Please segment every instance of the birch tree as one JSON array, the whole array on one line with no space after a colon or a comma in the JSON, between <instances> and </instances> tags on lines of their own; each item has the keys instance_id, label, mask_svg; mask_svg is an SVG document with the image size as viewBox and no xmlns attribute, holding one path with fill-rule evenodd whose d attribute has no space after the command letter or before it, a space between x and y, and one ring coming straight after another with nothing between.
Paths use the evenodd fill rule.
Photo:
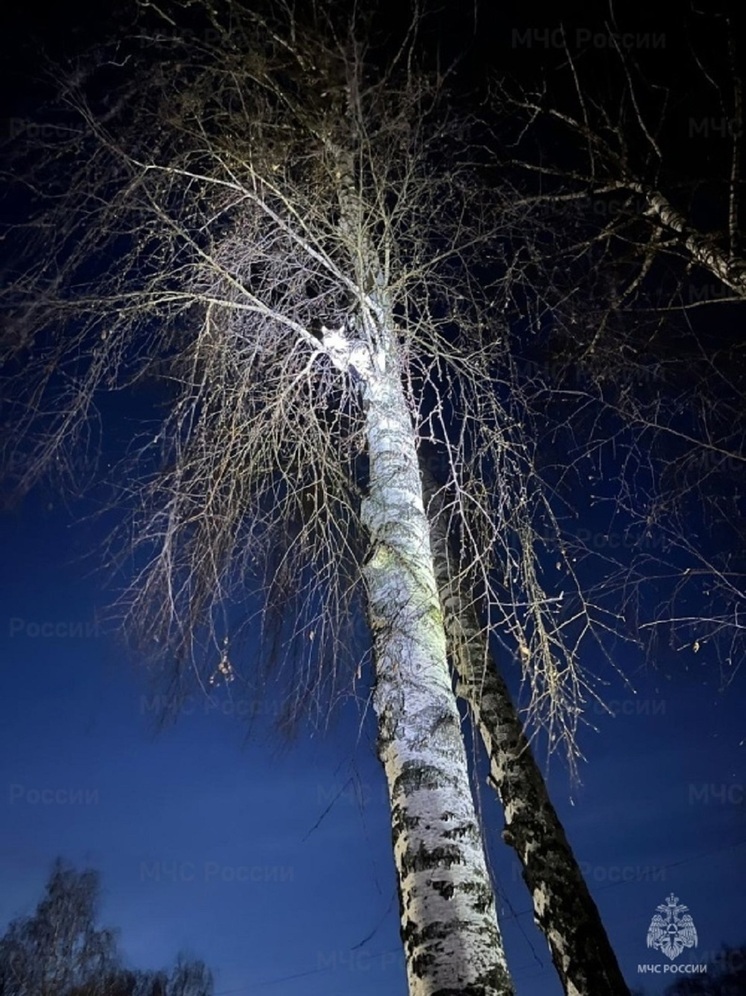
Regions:
<instances>
[{"instance_id":1,"label":"birch tree","mask_svg":"<svg viewBox=\"0 0 746 996\"><path fill-rule=\"evenodd\" d=\"M518 168L545 180L543 207L555 203L578 215L588 210L591 199L596 210L596 241L625 240L628 275L619 288L617 305L633 298L653 266L663 261L690 279L704 273L722 286L717 301L746 299L746 260L743 235L743 169L744 113L739 31L734 17L726 11L704 11L692 6L683 13L683 23L666 32L628 32L611 7L601 35L608 42L600 49L578 50L578 33L560 26L554 34L560 39L552 88L543 74L524 85L497 83L501 103L530 128L546 128L542 135L543 163L528 151L531 143L525 143L515 161ZM558 146L548 138L560 135L563 152L573 151L571 168L548 151ZM690 297L688 303L704 303Z\"/></svg>"},{"instance_id":2,"label":"birch tree","mask_svg":"<svg viewBox=\"0 0 746 996\"><path fill-rule=\"evenodd\" d=\"M625 995L629 992L599 914L559 818L506 683L489 650L488 634L479 618L477 599L459 582L459 556L452 539L458 521L454 524L444 492L425 466L422 476L431 526L431 545L452 662L458 678L456 692L468 704L473 721L485 748L490 766L489 784L496 791L503 808L505 823L502 838L516 853L533 903L535 922L547 939L556 971L566 993L604 993Z\"/></svg>"},{"instance_id":3,"label":"birch tree","mask_svg":"<svg viewBox=\"0 0 746 996\"><path fill-rule=\"evenodd\" d=\"M171 972L133 971L123 967L114 930L95 926L100 887L98 873L90 869L78 872L57 859L45 888L45 894L32 916L15 918L0 939L0 992L5 996L120 996L213 996L213 978L204 963L179 957Z\"/></svg>"},{"instance_id":4,"label":"birch tree","mask_svg":"<svg viewBox=\"0 0 746 996\"><path fill-rule=\"evenodd\" d=\"M197 35L185 41L180 30L142 28L144 48L99 59L102 72L126 80L118 91L80 73L63 95L86 127L29 175L33 191L45 181L53 204L39 228L61 234L53 246L26 245L33 266L13 287L17 314L7 352L9 370L20 370L19 426L26 450L8 460L22 489L49 465L66 467L65 449L79 443L99 391L134 383L154 369L174 383L176 397L159 431L137 451L141 471L152 447L162 446L157 474L139 492L145 511L132 533L136 573L128 617L146 644L161 646L182 664L175 681L199 661L195 648L202 630L217 643L219 658L203 680L235 678L224 606L258 570L266 599L279 608L294 598L292 645L312 661L342 647L345 617L355 598L366 606L372 643L379 753L388 781L409 988L413 992L511 993L447 663L445 634L429 541L416 451L423 418L421 384L434 380L440 363L456 372L469 358L464 348L442 342L453 278L469 301L471 256L488 242L484 216L467 206L474 182L471 165L459 156L446 166L433 144L447 139L451 123L441 109L439 84L416 71L411 36L380 67L365 54L360 28L322 9L302 24L289 9L268 20L227 3L219 12L204 7ZM55 417L45 419L47 393L60 390ZM490 386L487 366L474 384L477 396ZM32 425L41 416L43 435L35 444ZM354 566L352 588L339 560Z\"/></svg>"},{"instance_id":5,"label":"birch tree","mask_svg":"<svg viewBox=\"0 0 746 996\"><path fill-rule=\"evenodd\" d=\"M491 668L483 621L475 631L471 592L479 589L488 627L513 649L528 688L528 719L574 759L576 726L600 687L581 668L581 647L620 631L625 620L617 605L630 565L600 583L580 574L579 548L559 519L556 480L541 467L543 439L551 431L576 445L591 392L579 392L575 416L541 375L522 376L521 355L550 310L557 328L574 335L579 312L559 272L566 262L509 169L490 173L493 138L489 123L459 112L468 100L448 97L444 72L427 74L418 63L417 17L396 44L378 35L376 18L356 23L321 5L309 21L275 5L263 17L228 4L142 9L119 45L101 47L95 72L82 61L60 93L67 115L43 148L21 148L18 173L45 202L16 240L22 252L7 298L15 313L4 349L17 403L5 463L21 492L46 471L77 472L101 394L153 379L170 390L158 425L135 442L122 496L135 511L123 544L135 578L121 605L142 646L164 665L175 708L194 680L206 688L219 681L257 686L289 672L288 719L327 709L329 697L370 680L390 793L410 989L415 993L471 985L473 993L509 991L446 661L447 636L506 806L507 839L515 846L567 992L624 992L599 921L547 797L504 686ZM429 502L460 550L443 572L445 535L428 524L418 458L427 442L439 447L449 510ZM255 585L269 648L264 674L245 673L236 655L241 610ZM353 621L366 610L373 649L372 670ZM594 923L600 955L583 947L581 924ZM547 430L546 390L565 407ZM594 260L592 238L577 256L583 266ZM535 802L542 819L525 819Z\"/></svg>"}]
</instances>

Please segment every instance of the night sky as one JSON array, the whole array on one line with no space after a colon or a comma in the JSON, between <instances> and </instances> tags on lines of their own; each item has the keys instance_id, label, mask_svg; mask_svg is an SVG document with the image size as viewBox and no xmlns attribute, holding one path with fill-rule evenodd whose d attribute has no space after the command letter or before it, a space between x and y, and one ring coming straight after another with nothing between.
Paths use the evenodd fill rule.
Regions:
<instances>
[{"instance_id":1,"label":"night sky","mask_svg":"<svg viewBox=\"0 0 746 996\"><path fill-rule=\"evenodd\" d=\"M1 519L4 556L0 742L2 802L0 925L36 906L55 855L101 870L103 881L102 923L121 928L121 949L135 967L163 967L181 950L205 960L216 973L216 993L324 994L406 992L383 778L373 751L376 731L363 703L350 702L327 733L300 734L293 745L269 736L269 722L246 744L242 698L191 699L176 725L156 736L153 693L115 638L96 624L106 600L87 566L103 535L89 522L79 522L46 494ZM648 952L644 940L654 908L673 891L690 909L699 934L696 962L743 938L742 907L746 851L743 763L743 679L719 694L716 668L703 655L669 680L653 672L633 674L635 697L618 682L607 689L617 719L591 711L598 731L583 734L582 786L573 787L560 761L552 761L548 784L629 982L644 981L651 995L663 989L636 975L637 964L665 960ZM520 996L550 996L561 993L544 941L532 925L530 902L511 851L500 842L500 811L482 777L482 805L508 955ZM268 722L275 708L270 698L264 707Z\"/></svg>"},{"instance_id":2,"label":"night sky","mask_svg":"<svg viewBox=\"0 0 746 996\"><path fill-rule=\"evenodd\" d=\"M178 951L203 959L215 974L217 995L335 996L350 992L404 996L406 989L384 778L375 753L375 723L363 695L341 705L327 730L302 729L288 742L271 731L279 707L270 690L250 739L246 739L246 699L229 685L209 700L192 697L175 725L157 731L157 704L143 669L102 621L110 595L95 570L107 531L88 503L63 503L50 488L40 487L21 506L0 515L0 546L3 565L0 634L0 932L13 917L34 911L56 856L102 872L101 924L119 928L122 953L134 968L171 966ZM676 976L640 976L637 965L667 960L646 948L646 930L656 908L671 892L688 905L699 934L699 948L681 958L701 964L714 957L722 943L742 944L746 851L744 672L723 689L713 653L686 648L661 668L645 667L623 647L616 658L635 692L596 662L588 662L608 683L604 693L615 718L592 706L580 742L587 759L575 785L559 757L552 759L548 773L550 791L630 985L655 996ZM480 767L480 801L509 963L519 996L554 996L561 991L543 938L533 925L529 899L512 852L499 840L503 817ZM24 97L6 81L5 107L22 107ZM518 668L505 674L517 694Z\"/></svg>"}]
</instances>

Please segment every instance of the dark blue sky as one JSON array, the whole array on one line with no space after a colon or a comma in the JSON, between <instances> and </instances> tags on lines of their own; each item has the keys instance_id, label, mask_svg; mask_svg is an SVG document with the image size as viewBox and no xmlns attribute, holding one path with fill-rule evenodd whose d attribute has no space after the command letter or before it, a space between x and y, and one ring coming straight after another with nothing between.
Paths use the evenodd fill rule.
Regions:
<instances>
[{"instance_id":1,"label":"dark blue sky","mask_svg":"<svg viewBox=\"0 0 746 996\"><path fill-rule=\"evenodd\" d=\"M216 973L216 993L328 996L345 993L405 995L406 990L383 777L374 754L374 730L369 717L360 728L361 707L350 702L331 729L286 746L263 731L246 744L242 699L221 698L219 708L194 698L177 725L155 736L153 702L142 671L95 621L107 597L80 558L100 542L100 528L35 495L21 510L0 518L3 561L0 719L2 807L0 930L16 915L33 911L56 855L99 869L103 878L102 923L121 928L122 952L138 968L170 965L179 949L206 960ZM664 986L637 975L637 964L667 961L644 945L649 919L671 891L689 906L699 933L699 948L678 960L705 961L724 942L743 942L742 911L746 863L743 676L719 695L717 666L701 652L682 651L680 672L667 679L653 672L633 675L637 695L611 684L607 696L620 713L615 720L591 711L599 733L583 733L582 786L573 790L560 762L552 762L550 778L552 793L630 983L659 994ZM519 996L561 994L544 942L533 927L529 899L512 853L500 841L501 815L486 786L482 801L507 948Z\"/></svg>"}]
</instances>

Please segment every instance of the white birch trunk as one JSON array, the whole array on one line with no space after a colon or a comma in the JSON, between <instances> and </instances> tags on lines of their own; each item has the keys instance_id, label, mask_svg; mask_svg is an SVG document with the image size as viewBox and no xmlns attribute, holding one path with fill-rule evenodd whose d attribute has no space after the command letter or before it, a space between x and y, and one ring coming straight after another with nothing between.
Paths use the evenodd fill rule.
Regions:
<instances>
[{"instance_id":1,"label":"white birch trunk","mask_svg":"<svg viewBox=\"0 0 746 996\"><path fill-rule=\"evenodd\" d=\"M449 674L443 620L434 573L413 428L398 369L370 373L364 388L370 461L370 488L361 513L372 540L365 571L377 680L374 703L379 723L378 751L387 777L391 809L393 844L399 883L401 924L410 996L508 996L513 993L497 922L493 894L471 790L458 712Z\"/></svg>"},{"instance_id":2,"label":"white birch trunk","mask_svg":"<svg viewBox=\"0 0 746 996\"><path fill-rule=\"evenodd\" d=\"M490 760L490 783L496 791L504 809L505 825L502 838L514 849L521 864L523 877L532 897L535 922L546 937L556 969L567 996L629 996L629 991L595 905L548 793L507 688L487 652L484 634L471 600L454 580L450 565L453 555L440 496L428 472L423 469L424 492L428 501L431 545L451 657L458 676L457 694L468 702Z\"/></svg>"},{"instance_id":3,"label":"white birch trunk","mask_svg":"<svg viewBox=\"0 0 746 996\"><path fill-rule=\"evenodd\" d=\"M713 238L697 230L668 200L661 192L636 182L631 182L625 185L643 197L648 205L646 214L656 219L663 227L675 232L693 260L727 286L738 296L746 298L746 261L740 256L730 256L720 249Z\"/></svg>"}]
</instances>

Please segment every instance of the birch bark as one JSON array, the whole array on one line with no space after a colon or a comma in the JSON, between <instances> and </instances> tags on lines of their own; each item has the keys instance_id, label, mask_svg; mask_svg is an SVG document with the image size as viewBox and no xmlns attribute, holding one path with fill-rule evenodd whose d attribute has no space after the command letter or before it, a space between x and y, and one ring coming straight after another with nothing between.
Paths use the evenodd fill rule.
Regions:
<instances>
[{"instance_id":1,"label":"birch bark","mask_svg":"<svg viewBox=\"0 0 746 996\"><path fill-rule=\"evenodd\" d=\"M364 387L370 460L370 483L362 514L372 540L364 569L376 666L375 708L379 723L378 752L386 773L391 807L393 846L399 881L401 926L411 996L510 996L513 992L497 922L493 895L471 790L458 711L448 670L445 633L433 566L413 429L399 372L388 356L386 371L369 376Z\"/></svg>"},{"instance_id":2,"label":"birch bark","mask_svg":"<svg viewBox=\"0 0 746 996\"><path fill-rule=\"evenodd\" d=\"M441 495L431 475L423 468L422 475L430 522L430 539L451 659L458 675L457 694L468 702L490 762L490 782L502 803L505 818L504 841L515 850L521 865L523 878L532 897L535 921L547 939L556 970L567 996L629 996L629 992L595 905L556 812L505 683L492 661L471 599L460 589L452 570L453 557Z\"/></svg>"}]
</instances>

